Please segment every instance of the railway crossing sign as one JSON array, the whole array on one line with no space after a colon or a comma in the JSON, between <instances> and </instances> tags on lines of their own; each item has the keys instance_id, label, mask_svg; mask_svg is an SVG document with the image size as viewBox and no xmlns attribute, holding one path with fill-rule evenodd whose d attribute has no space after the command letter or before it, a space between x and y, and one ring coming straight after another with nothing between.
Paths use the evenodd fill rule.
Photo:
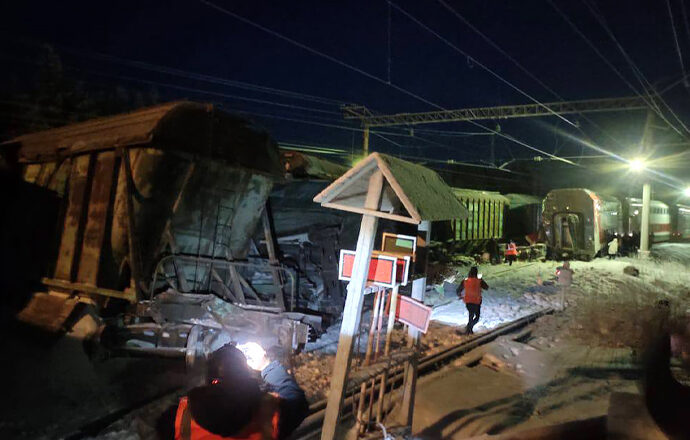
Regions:
<instances>
[{"instance_id":1,"label":"railway crossing sign","mask_svg":"<svg viewBox=\"0 0 690 440\"><path fill-rule=\"evenodd\" d=\"M411 258L408 256L401 257L377 252L370 260L367 281L377 285L391 288L397 285L406 285L408 281L409 271ZM349 250L341 250L339 266L339 280L350 281L352 274L356 252Z\"/></svg>"},{"instance_id":2,"label":"railway crossing sign","mask_svg":"<svg viewBox=\"0 0 690 440\"><path fill-rule=\"evenodd\" d=\"M425 305L419 301L407 296L399 295L396 310L396 320L412 327L425 334L426 334L431 318L432 308Z\"/></svg>"}]
</instances>

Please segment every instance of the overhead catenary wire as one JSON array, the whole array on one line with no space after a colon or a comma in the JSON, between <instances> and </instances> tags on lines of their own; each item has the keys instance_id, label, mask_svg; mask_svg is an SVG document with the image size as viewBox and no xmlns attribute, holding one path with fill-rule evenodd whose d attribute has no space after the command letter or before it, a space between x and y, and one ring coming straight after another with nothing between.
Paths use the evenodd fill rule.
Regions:
<instances>
[{"instance_id":1,"label":"overhead catenary wire","mask_svg":"<svg viewBox=\"0 0 690 440\"><path fill-rule=\"evenodd\" d=\"M278 95L291 98L315 102L330 105L335 105L339 106L348 102L335 99L282 89L259 85L243 81L231 80L209 75L186 71L181 69L113 56L114 55L84 51L64 46L58 46L61 50L78 55L98 59L144 70L211 83L254 91L262 93Z\"/></svg>"},{"instance_id":2,"label":"overhead catenary wire","mask_svg":"<svg viewBox=\"0 0 690 440\"><path fill-rule=\"evenodd\" d=\"M682 75L685 76L686 74L681 48L680 47L677 33L672 10L670 0L666 0L667 9L668 9L669 16L673 38L675 44L675 48L678 56Z\"/></svg>"},{"instance_id":3,"label":"overhead catenary wire","mask_svg":"<svg viewBox=\"0 0 690 440\"><path fill-rule=\"evenodd\" d=\"M550 108L532 96L503 77L467 52L457 46L422 22L406 10L395 3L389 1L390 4L398 11L422 28L433 35L457 52L465 56L488 73L500 81L551 113L552 115L557 117L567 123L574 126L576 125L568 119L554 111Z\"/></svg>"},{"instance_id":4,"label":"overhead catenary wire","mask_svg":"<svg viewBox=\"0 0 690 440\"><path fill-rule=\"evenodd\" d=\"M387 81L362 69L341 60L284 35L246 18L224 8L208 0L197 0L201 3L246 24L278 38L313 54L328 60L334 63L358 73L370 79L385 85L440 110L448 110L441 106L392 82ZM511 136L493 130L475 121L467 121L479 127L533 150L550 157L561 160L557 156L532 146ZM574 162L563 160L565 162L577 166Z\"/></svg>"},{"instance_id":5,"label":"overhead catenary wire","mask_svg":"<svg viewBox=\"0 0 690 440\"><path fill-rule=\"evenodd\" d=\"M688 19L688 16L684 0L679 0L681 7L681 11L683 19L686 36L688 40L688 43L690 43L690 23Z\"/></svg>"},{"instance_id":6,"label":"overhead catenary wire","mask_svg":"<svg viewBox=\"0 0 690 440\"><path fill-rule=\"evenodd\" d=\"M118 79L152 85L155 85L167 88L190 92L239 100L288 108L289 108L327 114L339 115L339 112L293 104L288 104L270 100L254 98L197 88L156 81L133 77L92 71L91 73L104 76L110 76Z\"/></svg>"},{"instance_id":7,"label":"overhead catenary wire","mask_svg":"<svg viewBox=\"0 0 690 440\"><path fill-rule=\"evenodd\" d=\"M515 65L524 73L552 95L561 101L567 101L563 97L534 74L484 33L474 25L466 18L444 0L437 0L442 6L478 35L492 47L504 56ZM621 142L605 130L584 113L580 112L578 114L605 135L619 145L623 145ZM576 126L579 131L584 134L582 127Z\"/></svg>"},{"instance_id":8,"label":"overhead catenary wire","mask_svg":"<svg viewBox=\"0 0 690 440\"><path fill-rule=\"evenodd\" d=\"M618 40L608 24L602 13L598 9L597 7L586 0L582 0L592 14L614 43L623 56L643 88L649 91L648 95L653 104L652 108L657 108L657 113L668 125L682 137L687 139L686 134L690 134L690 130L685 124L677 115L664 99L656 93L653 96L654 89L643 73ZM669 121L658 106L654 98L656 97L659 100L685 131L685 134Z\"/></svg>"}]
</instances>

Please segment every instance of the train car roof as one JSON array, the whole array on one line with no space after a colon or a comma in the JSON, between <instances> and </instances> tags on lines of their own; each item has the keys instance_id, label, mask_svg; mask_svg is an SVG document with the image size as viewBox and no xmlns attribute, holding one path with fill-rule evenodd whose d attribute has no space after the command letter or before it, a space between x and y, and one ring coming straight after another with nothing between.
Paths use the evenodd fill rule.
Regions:
<instances>
[{"instance_id":1,"label":"train car roof","mask_svg":"<svg viewBox=\"0 0 690 440\"><path fill-rule=\"evenodd\" d=\"M539 204L541 205L543 201L543 197L526 194L513 193L509 193L504 195L509 199L510 207L512 208L516 208L527 205L534 204Z\"/></svg>"},{"instance_id":2,"label":"train car roof","mask_svg":"<svg viewBox=\"0 0 690 440\"><path fill-rule=\"evenodd\" d=\"M285 171L298 178L313 178L327 180L334 180L347 172L349 168L331 161L301 152L290 150L283 150L280 155Z\"/></svg>"},{"instance_id":3,"label":"train car roof","mask_svg":"<svg viewBox=\"0 0 690 440\"><path fill-rule=\"evenodd\" d=\"M65 157L96 151L135 146L145 146L158 149L177 151L193 155L225 160L230 164L277 176L282 176L282 169L279 158L277 145L265 130L258 127L246 118L223 111L213 105L186 101L176 101L113 116L98 118L61 127L23 135L0 144L0 148L4 150L15 148L13 154L18 162L26 163L49 162Z\"/></svg>"},{"instance_id":4,"label":"train car roof","mask_svg":"<svg viewBox=\"0 0 690 440\"><path fill-rule=\"evenodd\" d=\"M651 206L661 207L665 207L668 208L668 206L666 203L656 200L651 200ZM626 197L626 200L633 203L637 203L641 205L642 203L642 199L640 198Z\"/></svg>"},{"instance_id":5,"label":"train car roof","mask_svg":"<svg viewBox=\"0 0 690 440\"><path fill-rule=\"evenodd\" d=\"M455 195L460 198L475 199L480 200L495 201L507 204L511 203L510 202L509 198L506 197L497 192L485 191L471 189L461 188L456 188L452 188Z\"/></svg>"}]
</instances>

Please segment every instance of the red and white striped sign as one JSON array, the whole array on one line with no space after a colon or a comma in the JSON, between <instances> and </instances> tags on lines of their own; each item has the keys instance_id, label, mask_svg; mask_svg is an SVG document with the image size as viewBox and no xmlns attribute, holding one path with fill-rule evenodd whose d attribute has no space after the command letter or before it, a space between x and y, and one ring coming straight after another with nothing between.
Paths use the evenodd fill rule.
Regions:
<instances>
[{"instance_id":1,"label":"red and white striped sign","mask_svg":"<svg viewBox=\"0 0 690 440\"><path fill-rule=\"evenodd\" d=\"M409 257L398 257L379 253L371 256L367 281L386 287L395 287L396 284L403 285L407 285L411 258ZM347 250L341 250L340 256L339 273L339 279L347 281L351 279L355 256L355 251Z\"/></svg>"},{"instance_id":2,"label":"red and white striped sign","mask_svg":"<svg viewBox=\"0 0 690 440\"><path fill-rule=\"evenodd\" d=\"M427 332L431 317L432 312L432 308L425 305L409 297L400 295L398 299L398 303L397 320L403 323L415 328L423 333Z\"/></svg>"}]
</instances>

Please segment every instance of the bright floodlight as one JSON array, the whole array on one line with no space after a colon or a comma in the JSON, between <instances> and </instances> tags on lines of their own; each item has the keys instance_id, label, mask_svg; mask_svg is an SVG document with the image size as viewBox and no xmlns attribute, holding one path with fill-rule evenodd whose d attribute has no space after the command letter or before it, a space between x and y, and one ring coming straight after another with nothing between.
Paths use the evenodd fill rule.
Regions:
<instances>
[{"instance_id":1,"label":"bright floodlight","mask_svg":"<svg viewBox=\"0 0 690 440\"><path fill-rule=\"evenodd\" d=\"M685 197L690 197L690 187L686 187L684 190L684 193Z\"/></svg>"},{"instance_id":2,"label":"bright floodlight","mask_svg":"<svg viewBox=\"0 0 690 440\"><path fill-rule=\"evenodd\" d=\"M267 362L266 353L264 349L258 344L254 342L248 342L244 344L238 344L237 347L244 354L247 359L247 363L250 368L261 371L265 367Z\"/></svg>"},{"instance_id":3,"label":"bright floodlight","mask_svg":"<svg viewBox=\"0 0 690 440\"><path fill-rule=\"evenodd\" d=\"M644 160L638 158L630 161L629 164L631 170L634 171L638 172L643 170L646 166Z\"/></svg>"}]
</instances>

